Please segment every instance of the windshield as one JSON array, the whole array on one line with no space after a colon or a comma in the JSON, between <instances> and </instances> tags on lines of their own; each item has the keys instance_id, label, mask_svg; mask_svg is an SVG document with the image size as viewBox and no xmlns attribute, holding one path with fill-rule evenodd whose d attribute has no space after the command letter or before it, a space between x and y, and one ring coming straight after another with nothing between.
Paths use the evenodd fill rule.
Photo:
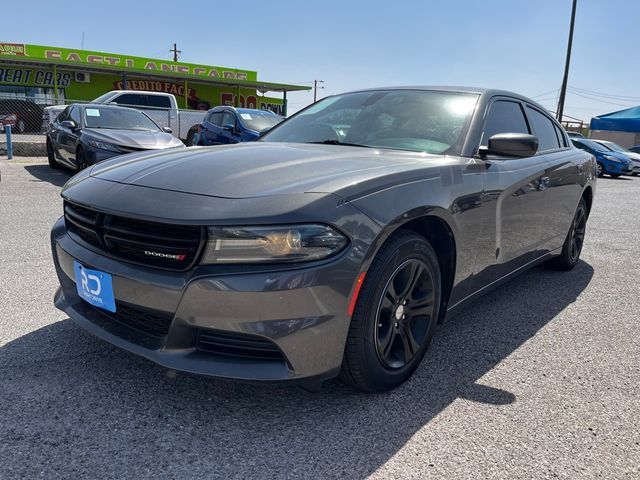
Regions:
<instances>
[{"instance_id":1,"label":"windshield","mask_svg":"<svg viewBox=\"0 0 640 480\"><path fill-rule=\"evenodd\" d=\"M105 103L112 97L113 97L116 92L111 91L104 94L98 97L91 102L93 103Z\"/></svg>"},{"instance_id":2,"label":"windshield","mask_svg":"<svg viewBox=\"0 0 640 480\"><path fill-rule=\"evenodd\" d=\"M459 154L468 125L479 95L449 92L406 90L379 90L346 94L329 97L300 112L274 129L262 139L267 142L287 142L344 144L376 148L385 148L437 154Z\"/></svg>"},{"instance_id":3,"label":"windshield","mask_svg":"<svg viewBox=\"0 0 640 480\"><path fill-rule=\"evenodd\" d=\"M579 144L581 144L591 149L596 151L603 152L611 151L613 150L605 146L604 145L594 141L584 139L576 140L578 139L573 139L574 143Z\"/></svg>"},{"instance_id":4,"label":"windshield","mask_svg":"<svg viewBox=\"0 0 640 480\"><path fill-rule=\"evenodd\" d=\"M84 111L84 120L87 128L122 129L129 130L158 131L159 127L144 114L136 110L125 108L103 108L96 106L91 108L87 107Z\"/></svg>"},{"instance_id":5,"label":"windshield","mask_svg":"<svg viewBox=\"0 0 640 480\"><path fill-rule=\"evenodd\" d=\"M260 132L266 129L269 129L282 121L282 118L270 112L262 112L258 111L244 112L240 110L238 113L242 124L249 129Z\"/></svg>"},{"instance_id":6,"label":"windshield","mask_svg":"<svg viewBox=\"0 0 640 480\"><path fill-rule=\"evenodd\" d=\"M607 143L602 143L612 151L622 152L626 152L628 153L631 151L613 142L605 142Z\"/></svg>"}]
</instances>

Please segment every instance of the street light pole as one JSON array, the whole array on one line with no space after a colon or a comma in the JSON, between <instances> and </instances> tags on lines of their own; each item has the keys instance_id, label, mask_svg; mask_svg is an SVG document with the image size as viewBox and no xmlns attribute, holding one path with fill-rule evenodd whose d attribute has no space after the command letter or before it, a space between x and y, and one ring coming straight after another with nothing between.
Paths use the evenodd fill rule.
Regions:
<instances>
[{"instance_id":1,"label":"street light pole","mask_svg":"<svg viewBox=\"0 0 640 480\"><path fill-rule=\"evenodd\" d=\"M566 59L564 73L559 99L556 116L558 121L562 122L565 100L568 81L569 69L571 56L572 44L574 28L577 0L573 0L572 12L571 17Z\"/></svg>"},{"instance_id":2,"label":"street light pole","mask_svg":"<svg viewBox=\"0 0 640 480\"><path fill-rule=\"evenodd\" d=\"M317 88L324 89L324 86L319 86L318 88L318 84L322 84L325 82L322 80L314 80L314 103L316 102L317 98Z\"/></svg>"}]
</instances>

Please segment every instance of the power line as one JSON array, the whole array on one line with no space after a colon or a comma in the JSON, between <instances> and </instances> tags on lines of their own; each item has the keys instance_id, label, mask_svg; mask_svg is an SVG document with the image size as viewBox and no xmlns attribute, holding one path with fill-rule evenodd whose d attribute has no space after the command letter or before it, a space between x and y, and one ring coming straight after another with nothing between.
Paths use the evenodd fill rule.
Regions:
<instances>
[{"instance_id":1,"label":"power line","mask_svg":"<svg viewBox=\"0 0 640 480\"><path fill-rule=\"evenodd\" d=\"M557 87L556 89L533 96L530 97L531 99L535 99L541 97L546 96L553 93L555 95L558 91L559 90Z\"/></svg>"},{"instance_id":2,"label":"power line","mask_svg":"<svg viewBox=\"0 0 640 480\"><path fill-rule=\"evenodd\" d=\"M607 94L602 92L598 92L574 87L569 87L571 90L586 94L605 98L616 99L623 101L626 100L632 101L636 101L640 100L640 97L628 96L613 94Z\"/></svg>"},{"instance_id":3,"label":"power line","mask_svg":"<svg viewBox=\"0 0 640 480\"><path fill-rule=\"evenodd\" d=\"M572 94L586 99L612 105L624 107L628 108L633 106L635 105L617 103L604 100L586 95L580 93L575 91L570 91L568 92Z\"/></svg>"}]
</instances>

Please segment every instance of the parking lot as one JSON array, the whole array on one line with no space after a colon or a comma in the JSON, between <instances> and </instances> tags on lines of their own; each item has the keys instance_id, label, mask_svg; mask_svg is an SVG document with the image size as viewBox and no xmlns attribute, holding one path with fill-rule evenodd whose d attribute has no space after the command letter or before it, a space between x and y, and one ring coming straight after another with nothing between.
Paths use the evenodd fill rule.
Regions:
<instances>
[{"instance_id":1,"label":"parking lot","mask_svg":"<svg viewBox=\"0 0 640 480\"><path fill-rule=\"evenodd\" d=\"M172 372L95 339L53 307L52 299L57 283L50 255L49 230L63 209L58 191L71 174L52 170L44 163L0 162L0 478L110 478L580 478L640 478L640 178L599 179L581 262L570 273L558 273L538 267L477 301L441 327L416 376L389 394L367 395L352 392L337 382L330 382L324 391L315 394L293 387L239 384Z\"/></svg>"}]
</instances>

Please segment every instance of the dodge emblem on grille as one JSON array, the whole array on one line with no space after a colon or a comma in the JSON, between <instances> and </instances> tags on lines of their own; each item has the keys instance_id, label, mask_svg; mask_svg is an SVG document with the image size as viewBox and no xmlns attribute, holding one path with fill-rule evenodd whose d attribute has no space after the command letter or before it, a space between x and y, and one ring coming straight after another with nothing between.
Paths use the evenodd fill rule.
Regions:
<instances>
[{"instance_id":1,"label":"dodge emblem on grille","mask_svg":"<svg viewBox=\"0 0 640 480\"><path fill-rule=\"evenodd\" d=\"M182 261L186 258L186 254L173 254L158 252L151 251L145 250L144 253L146 255L163 258L174 260Z\"/></svg>"}]
</instances>

